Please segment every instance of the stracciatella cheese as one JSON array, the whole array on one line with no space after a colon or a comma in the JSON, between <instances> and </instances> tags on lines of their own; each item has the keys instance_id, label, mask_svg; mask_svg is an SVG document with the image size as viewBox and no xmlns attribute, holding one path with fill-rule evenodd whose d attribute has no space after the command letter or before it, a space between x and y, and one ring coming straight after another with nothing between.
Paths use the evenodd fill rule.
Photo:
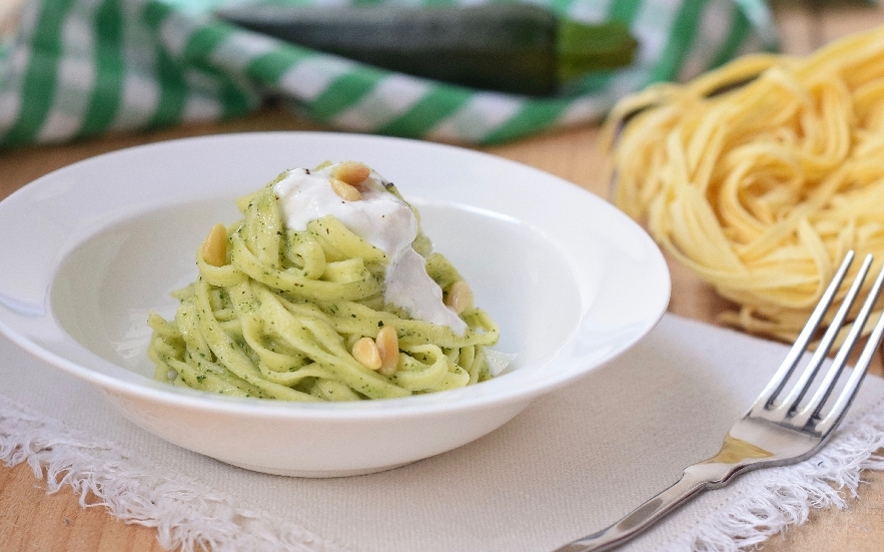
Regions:
<instances>
[{"instance_id":1,"label":"stracciatella cheese","mask_svg":"<svg viewBox=\"0 0 884 552\"><path fill-rule=\"evenodd\" d=\"M418 222L410 206L384 187L386 180L374 171L359 186L362 198L358 201L348 201L336 193L331 185L332 176L337 165L330 165L318 170L299 168L288 170L273 187L286 225L290 230L304 231L309 221L327 216L333 216L353 232L384 252L389 258L385 273L385 301L407 311L412 318L448 327L461 335L468 327L454 310L444 304L441 289L427 274L424 258L411 246L418 234Z\"/></svg>"}]
</instances>

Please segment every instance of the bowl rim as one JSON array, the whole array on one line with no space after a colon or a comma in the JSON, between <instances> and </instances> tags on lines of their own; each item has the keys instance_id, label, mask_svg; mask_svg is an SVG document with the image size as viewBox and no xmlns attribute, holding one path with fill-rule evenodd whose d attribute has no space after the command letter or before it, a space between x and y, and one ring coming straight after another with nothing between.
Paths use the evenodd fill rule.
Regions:
<instances>
[{"instance_id":1,"label":"bowl rim","mask_svg":"<svg viewBox=\"0 0 884 552\"><path fill-rule=\"evenodd\" d=\"M620 224L641 245L649 270L648 276L657 280L656 303L648 305L647 313L632 330L631 337L605 355L601 361L588 364L585 368L570 371L559 377L537 382L528 373L521 378L515 370L509 379L495 379L462 389L394 399L365 401L353 403L293 403L218 396L200 391L174 387L145 378L90 352L96 361L147 381L131 382L129 377L117 378L49 350L39 344L32 334L8 322L10 313L26 318L29 326L38 322L64 332L53 316L47 287L41 314L30 313L22 315L13 311L24 308L0 289L0 332L34 355L107 391L166 405L213 412L223 411L237 416L337 420L352 420L354 412L366 420L398 416L430 416L444 411L478 409L491 403L502 404L531 399L560 387L617 357L645 336L659 321L665 312L671 294L671 280L665 260L653 241L635 222L603 200L570 182L535 168L488 153L451 145L384 136L305 131L272 131L189 137L129 147L81 160L51 172L18 189L0 203L0 212L27 200L29 196L75 172L134 156L161 154L174 149L235 142L256 143L280 141L370 143L377 147L401 148L457 157L476 163L505 167L525 175L543 179L544 185L558 193L589 200ZM559 350L547 363L573 363L566 350ZM582 329L579 325L564 342L569 346ZM74 244L69 244L66 252L73 250Z\"/></svg>"}]
</instances>

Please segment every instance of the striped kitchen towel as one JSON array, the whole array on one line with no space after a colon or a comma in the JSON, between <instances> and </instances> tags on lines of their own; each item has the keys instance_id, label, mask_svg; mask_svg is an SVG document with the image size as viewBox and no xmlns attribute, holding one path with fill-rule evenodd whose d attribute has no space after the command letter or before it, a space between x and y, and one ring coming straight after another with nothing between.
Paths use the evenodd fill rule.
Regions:
<instances>
[{"instance_id":1,"label":"striped kitchen towel","mask_svg":"<svg viewBox=\"0 0 884 552\"><path fill-rule=\"evenodd\" d=\"M597 22L615 19L626 21L641 45L634 63L626 69L588 75L567 91L554 97L528 97L455 86L384 70L296 46L237 28L212 17L213 8L249 0L12 0L23 3L13 33L0 44L0 149L35 143L61 142L112 131L139 129L240 116L258 108L266 98L279 98L299 113L335 129L474 144L500 143L550 129L597 121L617 99L654 81L686 79L745 52L775 49L777 41L774 24L765 0L532 0L579 21ZM345 3L474 4L490 0L284 0L292 2L333 5Z\"/></svg>"}]
</instances>

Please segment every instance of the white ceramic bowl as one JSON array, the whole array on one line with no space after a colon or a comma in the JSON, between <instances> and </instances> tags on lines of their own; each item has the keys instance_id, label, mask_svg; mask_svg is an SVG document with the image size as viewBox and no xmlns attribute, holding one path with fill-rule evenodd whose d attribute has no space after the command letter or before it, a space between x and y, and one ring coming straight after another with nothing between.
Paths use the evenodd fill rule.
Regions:
<instances>
[{"instance_id":1,"label":"white ceramic bowl","mask_svg":"<svg viewBox=\"0 0 884 552\"><path fill-rule=\"evenodd\" d=\"M34 354L99 387L124 416L151 433L183 447L247 469L276 474L315 477L348 475L379 471L445 452L487 434L521 412L532 400L586 374L631 347L656 324L669 302L670 278L660 251L638 226L606 202L557 177L501 158L454 147L392 138L340 134L291 132L216 136L168 142L114 152L71 165L35 181L0 203L0 328L5 334ZM212 224L238 219L233 199L259 188L286 168L348 159L364 160L393 182L421 211L424 228L438 250L450 258L473 287L477 302L500 323L502 337L496 349L516 355L509 371L491 381L459 390L400 399L341 404L300 404L224 397L173 387L152 380L153 367L145 352L150 333L145 320L150 309L170 317L177 303L168 293L195 279L194 251Z\"/></svg>"}]
</instances>

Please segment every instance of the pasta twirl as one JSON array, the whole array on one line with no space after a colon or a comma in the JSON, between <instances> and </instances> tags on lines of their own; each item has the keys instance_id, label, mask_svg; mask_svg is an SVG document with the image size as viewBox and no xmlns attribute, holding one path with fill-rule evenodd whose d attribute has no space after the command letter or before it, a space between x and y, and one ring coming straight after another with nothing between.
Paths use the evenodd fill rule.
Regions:
<instances>
[{"instance_id":1,"label":"pasta twirl","mask_svg":"<svg viewBox=\"0 0 884 552\"><path fill-rule=\"evenodd\" d=\"M875 254L878 266L884 258L884 27L837 41L804 59L767 54L739 59L686 85L660 84L619 103L606 126L616 186L615 204L632 216L645 221L650 233L670 255L711 283L720 294L738 305L738 311L725 313L721 319L750 331L791 339L797 334L847 250Z\"/></svg>"},{"instance_id":2,"label":"pasta twirl","mask_svg":"<svg viewBox=\"0 0 884 552\"><path fill-rule=\"evenodd\" d=\"M174 295L181 301L172 321L152 313L148 321L154 332L149 349L158 380L221 394L301 401L330 401L391 398L467 386L491 377L484 347L495 344L500 330L488 314L470 303L462 305L458 318L463 327L434 323L411 315L410 307L389 302L391 255L365 239L333 215L311 218L303 228L291 228L284 216L280 197L287 178L307 182L318 174L303 170L300 176L284 173L275 181L238 202L243 218L220 233L214 229L197 253L198 279ZM445 256L430 251L429 242L419 231L407 248L416 255L443 302L451 290L467 284ZM363 194L391 195L405 205L395 188L373 172L360 173L349 200L334 196L334 204L358 205ZM343 185L334 175L345 173L332 164L320 180L327 187ZM384 365L363 360L365 347L384 356ZM396 330L380 337L384 327Z\"/></svg>"}]
</instances>

